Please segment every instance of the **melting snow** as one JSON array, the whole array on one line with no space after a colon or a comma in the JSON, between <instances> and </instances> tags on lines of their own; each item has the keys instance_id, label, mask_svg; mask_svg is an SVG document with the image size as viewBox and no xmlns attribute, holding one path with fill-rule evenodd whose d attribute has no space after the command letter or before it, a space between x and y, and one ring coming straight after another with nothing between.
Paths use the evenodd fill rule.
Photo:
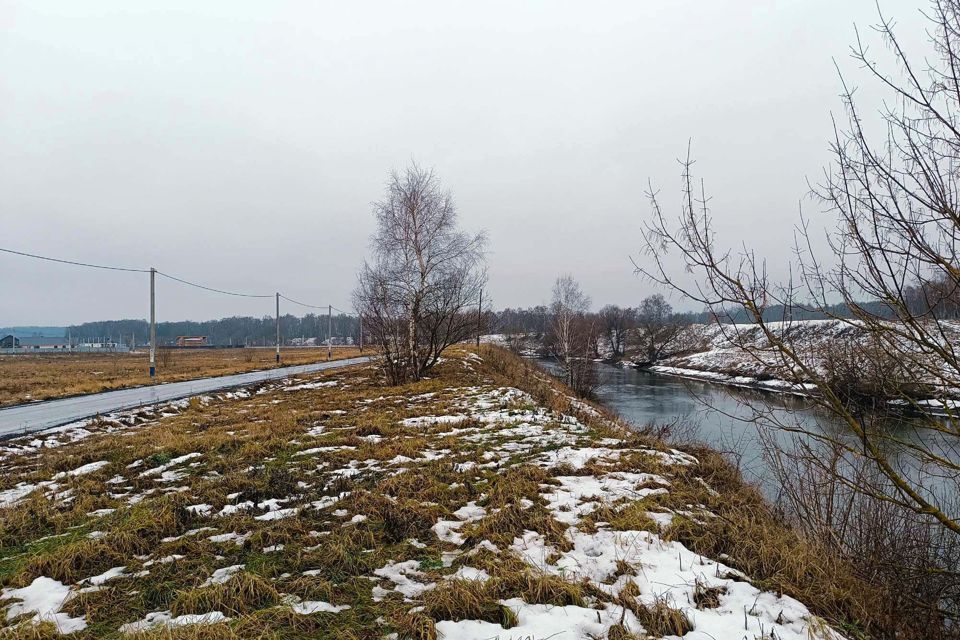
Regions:
<instances>
[{"instance_id":1,"label":"melting snow","mask_svg":"<svg viewBox=\"0 0 960 640\"><path fill-rule=\"evenodd\" d=\"M221 612L217 611L203 614L189 614L173 617L171 611L161 611L147 614L143 620L122 625L118 631L127 634L135 633L159 627L176 627L203 624L212 624L231 620Z\"/></svg>"},{"instance_id":2,"label":"melting snow","mask_svg":"<svg viewBox=\"0 0 960 640\"><path fill-rule=\"evenodd\" d=\"M72 595L70 587L56 580L42 576L35 579L29 586L18 589L3 589L0 593L0 598L19 600L8 607L6 617L8 621L24 614L34 613L32 620L36 622L48 621L53 623L60 633L70 633L86 629L87 623L83 617L75 618L59 611L61 607Z\"/></svg>"},{"instance_id":3,"label":"melting snow","mask_svg":"<svg viewBox=\"0 0 960 640\"><path fill-rule=\"evenodd\" d=\"M216 570L214 572L201 586L209 586L219 584L223 584L230 580L234 575L242 570L245 565L241 564L224 567Z\"/></svg>"},{"instance_id":4,"label":"melting snow","mask_svg":"<svg viewBox=\"0 0 960 640\"><path fill-rule=\"evenodd\" d=\"M63 479L69 477L83 476L94 472L110 464L110 461L98 461L96 462L88 463L70 471L57 473L53 478L55 480Z\"/></svg>"},{"instance_id":5,"label":"melting snow","mask_svg":"<svg viewBox=\"0 0 960 640\"><path fill-rule=\"evenodd\" d=\"M410 578L424 575L419 569L419 561L413 560L404 562L398 563L389 563L381 568L374 570L373 574L387 579L395 584L395 590L404 595L406 599L414 598L435 587L435 583L422 583Z\"/></svg>"}]
</instances>

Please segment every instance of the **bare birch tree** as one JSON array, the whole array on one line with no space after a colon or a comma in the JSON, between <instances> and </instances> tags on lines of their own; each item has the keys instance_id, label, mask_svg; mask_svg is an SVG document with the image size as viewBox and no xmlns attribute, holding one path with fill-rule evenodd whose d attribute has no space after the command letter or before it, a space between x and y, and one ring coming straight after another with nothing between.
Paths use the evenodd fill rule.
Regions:
<instances>
[{"instance_id":1,"label":"bare birch tree","mask_svg":"<svg viewBox=\"0 0 960 640\"><path fill-rule=\"evenodd\" d=\"M550 340L551 352L563 366L565 382L578 393L588 395L596 389L596 373L591 357L595 350L596 342L594 319L589 316L590 298L583 292L575 279L570 274L558 277L554 285L551 309L552 323Z\"/></svg>"},{"instance_id":2,"label":"bare birch tree","mask_svg":"<svg viewBox=\"0 0 960 640\"><path fill-rule=\"evenodd\" d=\"M364 327L372 342L381 349L385 370L393 383L419 379L436 364L444 348L473 336L477 328L477 310L481 290L486 281L485 256L486 236L482 233L471 235L457 228L457 215L450 192L443 189L434 172L413 164L402 173L392 172L384 199L373 206L378 228L371 239L372 258L361 267L354 295L354 306L364 319Z\"/></svg>"}]
</instances>

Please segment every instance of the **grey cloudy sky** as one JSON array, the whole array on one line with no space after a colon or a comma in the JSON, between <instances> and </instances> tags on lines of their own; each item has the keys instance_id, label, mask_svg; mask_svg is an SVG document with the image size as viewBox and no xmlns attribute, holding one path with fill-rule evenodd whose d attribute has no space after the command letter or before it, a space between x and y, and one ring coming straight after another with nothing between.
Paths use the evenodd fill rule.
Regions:
<instances>
[{"instance_id":1,"label":"grey cloudy sky","mask_svg":"<svg viewBox=\"0 0 960 640\"><path fill-rule=\"evenodd\" d=\"M798 201L829 158L830 112L841 110L832 58L859 80L848 54L855 22L864 27L876 21L874 0L515 2L140 2L0 1L0 247L87 261L158 269L216 287L270 293L278 289L295 299L345 307L373 225L369 204L380 196L388 171L413 159L435 169L456 198L464 227L489 230L491 289L496 307L545 302L558 273L572 272L596 303L635 304L650 288L631 273L641 222L650 209L643 195L648 177L663 187L666 205L677 203L678 158L692 137L699 170L706 177L721 237L744 239L770 257L774 273L790 247ZM147 316L147 276L58 266L0 254L0 326ZM226 298L159 281L158 303L161 320L272 313L272 301ZM919 0L883 2L905 32L920 33Z\"/></svg>"}]
</instances>

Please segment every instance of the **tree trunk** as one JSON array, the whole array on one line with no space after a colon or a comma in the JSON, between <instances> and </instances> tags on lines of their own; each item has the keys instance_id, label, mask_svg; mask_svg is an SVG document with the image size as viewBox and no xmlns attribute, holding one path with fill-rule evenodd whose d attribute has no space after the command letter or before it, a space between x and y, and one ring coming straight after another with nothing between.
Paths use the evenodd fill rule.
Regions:
<instances>
[{"instance_id":1,"label":"tree trunk","mask_svg":"<svg viewBox=\"0 0 960 640\"><path fill-rule=\"evenodd\" d=\"M420 307L419 300L415 299L411 307L411 312L408 319L408 362L407 364L410 378L415 381L419 380L420 369L417 354L417 345L418 339L417 324L420 313Z\"/></svg>"}]
</instances>

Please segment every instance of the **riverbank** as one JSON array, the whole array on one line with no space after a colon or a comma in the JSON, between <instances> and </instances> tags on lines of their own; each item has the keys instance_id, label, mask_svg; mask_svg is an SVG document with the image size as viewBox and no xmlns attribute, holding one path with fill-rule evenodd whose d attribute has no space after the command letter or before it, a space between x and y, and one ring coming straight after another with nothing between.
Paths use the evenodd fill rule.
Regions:
<instances>
[{"instance_id":1,"label":"riverbank","mask_svg":"<svg viewBox=\"0 0 960 640\"><path fill-rule=\"evenodd\" d=\"M774 393L780 393L808 397L816 393L816 385L805 383L794 383L778 379L759 379L747 376L738 376L707 370L692 369L662 365L643 366L633 365L639 369L643 369L660 374L712 383L741 388Z\"/></svg>"},{"instance_id":2,"label":"riverbank","mask_svg":"<svg viewBox=\"0 0 960 640\"><path fill-rule=\"evenodd\" d=\"M767 328L785 342L822 381L853 389L859 394L884 400L883 390L889 386L891 380L900 380L893 403L903 409L939 415L953 415L960 402L960 389L943 389L943 378L930 373L939 370L934 356L917 354L911 364L917 371L910 373L901 368L904 363L892 361L893 356L871 346L873 338L854 321L828 320L769 322ZM754 324L711 324L690 326L681 331L663 351L664 355L652 363L628 357L621 360L625 364L662 374L766 392L804 396L817 396L820 390L812 379L782 356L761 328ZM953 322L942 322L938 332L944 341L960 343L960 326Z\"/></svg>"},{"instance_id":3,"label":"riverbank","mask_svg":"<svg viewBox=\"0 0 960 640\"><path fill-rule=\"evenodd\" d=\"M481 353L452 352L427 381L387 388L371 365L182 401L155 409L119 414L5 443L0 449L0 582L10 638L45 637L68 631L72 637L273 638L400 638L593 637L615 640L683 635L689 639L732 637L795 639L857 637L876 622L875 591L824 551L812 548L777 521L761 497L709 448L675 449L632 432L602 408L579 400L535 366L499 349L484 348Z\"/></svg>"}]
</instances>

